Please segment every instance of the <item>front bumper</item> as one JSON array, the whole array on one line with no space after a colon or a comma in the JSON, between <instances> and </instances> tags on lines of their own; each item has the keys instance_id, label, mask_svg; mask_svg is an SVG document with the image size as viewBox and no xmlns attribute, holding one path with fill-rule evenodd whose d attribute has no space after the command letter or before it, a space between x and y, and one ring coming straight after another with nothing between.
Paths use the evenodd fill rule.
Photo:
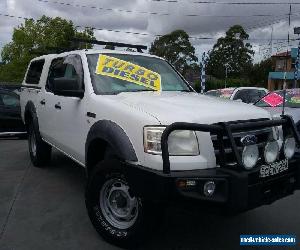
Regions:
<instances>
[{"instance_id":1,"label":"front bumper","mask_svg":"<svg viewBox=\"0 0 300 250\"><path fill-rule=\"evenodd\" d=\"M264 164L262 158L253 170L247 171L243 166L240 147L241 138L236 138L236 133L251 134L255 131L282 125L283 137L293 135L298 145L300 145L300 138L292 118L287 116L282 116L282 118L277 120L260 119L256 120L229 122L224 122L212 125L188 123L174 123L166 127L162 135L161 142L162 151L163 171L157 171L135 166L128 167L128 178L132 187L136 194L147 199L162 201L177 201L182 198L221 206L228 208L232 212L238 212L274 202L274 201L293 193L295 190L300 189L300 169L298 166L296 157L288 162L288 170L272 176L264 178L259 177L260 170L260 166ZM168 137L173 130L190 130L208 132L216 136L218 144L214 145L214 149L218 151L219 157L218 163L220 167L212 169L188 171L172 171L171 169L168 148ZM215 191L212 196L205 196L203 190L204 184L209 181L213 181L216 185ZM232 158L234 161L234 165L230 164L229 156L226 152L226 149L232 151ZM185 181L188 181L194 185L180 185ZM285 160L282 151L278 160ZM264 138L260 143L265 143L269 138Z\"/></svg>"},{"instance_id":2,"label":"front bumper","mask_svg":"<svg viewBox=\"0 0 300 250\"><path fill-rule=\"evenodd\" d=\"M242 171L238 172L233 170L218 168L203 170L181 171L173 171L169 174L165 174L160 171L155 171L144 168L140 166L130 165L126 165L126 170L130 184L133 189L135 194L145 199L160 202L174 202L178 203L191 201L211 206L224 208L232 212L239 212L254 208L265 204L269 204L279 199L292 194L295 190L300 189L300 168L298 167L297 160L293 160L289 162L289 167L288 171L266 178L259 178L259 168L252 171ZM204 184L208 181L214 181L216 185L215 191L213 195L209 197L205 196L203 189ZM179 183L183 180L190 180L195 181L196 185L191 187L180 187Z\"/></svg>"}]
</instances>

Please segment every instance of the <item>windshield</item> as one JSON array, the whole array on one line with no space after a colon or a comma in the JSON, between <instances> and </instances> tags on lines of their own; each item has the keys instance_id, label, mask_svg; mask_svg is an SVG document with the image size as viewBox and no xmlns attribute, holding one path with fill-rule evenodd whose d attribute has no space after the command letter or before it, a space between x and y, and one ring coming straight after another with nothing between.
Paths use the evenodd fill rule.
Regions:
<instances>
[{"instance_id":1,"label":"windshield","mask_svg":"<svg viewBox=\"0 0 300 250\"><path fill-rule=\"evenodd\" d=\"M234 96L233 100L240 100L245 103L250 103L252 104L256 102L262 98L264 95L265 97L266 92L265 90L257 89L249 89L245 88L247 89L242 89L238 90Z\"/></svg>"},{"instance_id":2,"label":"windshield","mask_svg":"<svg viewBox=\"0 0 300 250\"><path fill-rule=\"evenodd\" d=\"M219 97L227 99L231 99L230 98L234 91L234 88L228 88L224 89L220 89L207 91L205 94L208 95L212 96Z\"/></svg>"},{"instance_id":3,"label":"windshield","mask_svg":"<svg viewBox=\"0 0 300 250\"><path fill-rule=\"evenodd\" d=\"M255 105L261 107L282 107L284 98L283 97L284 95L283 90L279 90L281 91L275 91L270 93L257 102ZM286 92L285 105L286 107L295 108L300 108L300 89L287 89Z\"/></svg>"},{"instance_id":4,"label":"windshield","mask_svg":"<svg viewBox=\"0 0 300 250\"><path fill-rule=\"evenodd\" d=\"M160 77L160 85L162 91L191 91L185 82L169 64L163 60L157 58L138 55L118 54L91 54L87 56L91 78L95 93L98 94L116 94L122 92L151 91L156 90L150 87L152 77L157 79L156 75ZM115 59L118 63L110 65L109 70L107 66L106 69L99 73L98 69L100 58L102 55ZM146 79L146 75L149 75L150 79ZM144 86L139 82L145 82ZM101 72L105 71L106 76ZM136 69L140 66L140 70Z\"/></svg>"}]
</instances>

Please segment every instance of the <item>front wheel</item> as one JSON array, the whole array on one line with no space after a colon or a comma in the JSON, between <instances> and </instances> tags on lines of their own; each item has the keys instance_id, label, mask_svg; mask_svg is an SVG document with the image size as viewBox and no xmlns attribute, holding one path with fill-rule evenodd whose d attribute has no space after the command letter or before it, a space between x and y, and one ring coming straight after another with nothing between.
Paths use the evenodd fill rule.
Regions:
<instances>
[{"instance_id":1,"label":"front wheel","mask_svg":"<svg viewBox=\"0 0 300 250\"><path fill-rule=\"evenodd\" d=\"M144 201L142 198L135 196L125 176L119 168L112 167L106 170L97 169L90 178L86 192L86 204L89 216L94 226L100 235L109 242L122 247L130 247L139 244L145 237L150 228L152 228L155 220L154 216L156 211L155 206L150 206L149 202Z\"/></svg>"}]
</instances>

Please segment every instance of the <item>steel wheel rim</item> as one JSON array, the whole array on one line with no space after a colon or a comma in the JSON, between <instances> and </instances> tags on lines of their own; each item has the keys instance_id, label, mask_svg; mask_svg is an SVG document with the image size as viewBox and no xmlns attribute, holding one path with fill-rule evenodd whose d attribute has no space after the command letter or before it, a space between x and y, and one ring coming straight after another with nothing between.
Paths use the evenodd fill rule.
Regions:
<instances>
[{"instance_id":1,"label":"steel wheel rim","mask_svg":"<svg viewBox=\"0 0 300 250\"><path fill-rule=\"evenodd\" d=\"M130 196L129 188L128 184L124 180L120 179L110 179L105 182L100 192L99 202L102 213L105 218L110 224L116 228L123 230L130 228L136 221L138 214L138 198Z\"/></svg>"}]
</instances>

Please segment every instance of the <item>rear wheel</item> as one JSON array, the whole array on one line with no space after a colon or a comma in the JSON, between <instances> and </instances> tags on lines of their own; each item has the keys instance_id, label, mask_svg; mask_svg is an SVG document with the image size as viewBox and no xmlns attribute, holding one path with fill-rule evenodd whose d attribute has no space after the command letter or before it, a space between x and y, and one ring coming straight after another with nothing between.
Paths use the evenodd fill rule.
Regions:
<instances>
[{"instance_id":1,"label":"rear wheel","mask_svg":"<svg viewBox=\"0 0 300 250\"><path fill-rule=\"evenodd\" d=\"M155 220L156 206L135 195L124 173L124 168L118 160L104 160L97 165L95 170L90 177L89 180L86 191L86 204L89 216L95 228L104 239L113 244L123 247L131 247L141 243L149 231L153 228Z\"/></svg>"},{"instance_id":2,"label":"rear wheel","mask_svg":"<svg viewBox=\"0 0 300 250\"><path fill-rule=\"evenodd\" d=\"M34 127L33 123L32 122L29 126L28 137L28 142L30 157L32 162L34 166L38 167L42 167L43 166L48 162L50 161L51 157L51 146L43 141L39 133Z\"/></svg>"}]
</instances>

